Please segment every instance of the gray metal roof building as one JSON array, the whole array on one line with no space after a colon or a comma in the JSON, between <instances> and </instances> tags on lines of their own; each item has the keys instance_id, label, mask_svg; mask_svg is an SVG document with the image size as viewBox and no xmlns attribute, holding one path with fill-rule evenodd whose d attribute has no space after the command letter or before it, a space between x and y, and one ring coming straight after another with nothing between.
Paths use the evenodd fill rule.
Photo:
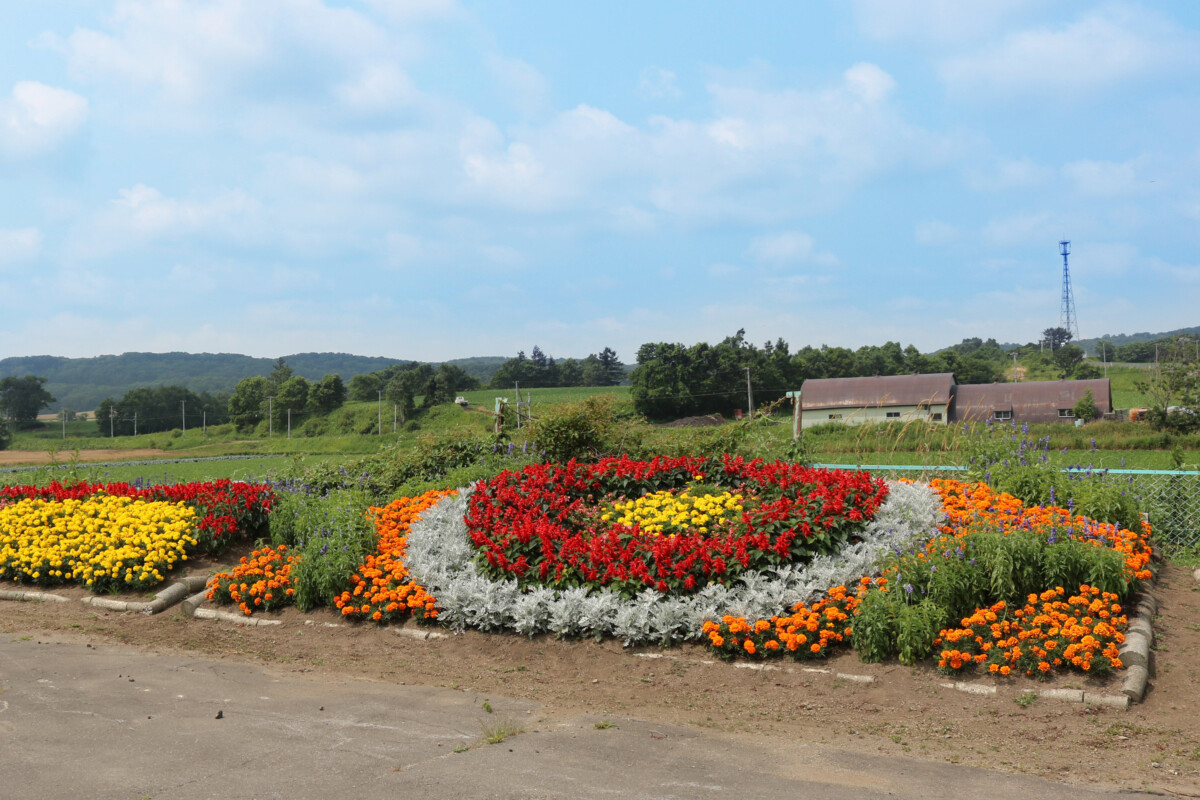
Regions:
<instances>
[{"instance_id":1,"label":"gray metal roof building","mask_svg":"<svg viewBox=\"0 0 1200 800\"><path fill-rule=\"evenodd\" d=\"M807 379L802 386L803 409L848 408L894 406L947 405L953 396L954 379L953 373L938 373L848 378Z\"/></svg>"},{"instance_id":2,"label":"gray metal roof building","mask_svg":"<svg viewBox=\"0 0 1200 800\"><path fill-rule=\"evenodd\" d=\"M847 378L809 379L803 382L801 396L804 428L833 421L855 424L900 420L904 421L919 420L944 424L950 419L950 406L953 400L954 380L952 373L939 373Z\"/></svg>"},{"instance_id":3,"label":"gray metal roof building","mask_svg":"<svg viewBox=\"0 0 1200 800\"><path fill-rule=\"evenodd\" d=\"M956 421L984 421L990 418L1000 421L1049 422L1069 421L1074 419L1073 407L1090 390L1097 409L1102 414L1113 412L1113 407L1110 381L1106 379L1086 380L1034 381L1011 383L971 384L957 386L953 416Z\"/></svg>"}]
</instances>

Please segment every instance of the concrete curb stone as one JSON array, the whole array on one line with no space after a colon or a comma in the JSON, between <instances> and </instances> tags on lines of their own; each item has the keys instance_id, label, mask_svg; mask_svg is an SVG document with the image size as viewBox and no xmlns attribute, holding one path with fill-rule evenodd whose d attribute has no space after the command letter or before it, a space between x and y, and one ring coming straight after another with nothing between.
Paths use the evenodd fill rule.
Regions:
<instances>
[{"instance_id":1,"label":"concrete curb stone","mask_svg":"<svg viewBox=\"0 0 1200 800\"><path fill-rule=\"evenodd\" d=\"M55 594L37 591L11 590L0 590L0 600L27 601L43 601L68 602L70 599Z\"/></svg>"}]
</instances>

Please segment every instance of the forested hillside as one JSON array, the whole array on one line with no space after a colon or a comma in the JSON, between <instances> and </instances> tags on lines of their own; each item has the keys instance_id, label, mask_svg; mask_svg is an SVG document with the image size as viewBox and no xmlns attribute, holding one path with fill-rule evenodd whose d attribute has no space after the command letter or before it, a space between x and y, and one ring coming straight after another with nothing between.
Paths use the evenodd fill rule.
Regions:
<instances>
[{"instance_id":1,"label":"forested hillside","mask_svg":"<svg viewBox=\"0 0 1200 800\"><path fill-rule=\"evenodd\" d=\"M92 411L105 397L120 397L135 388L175 385L197 392L228 393L245 377L269 375L277 363L275 359L224 353L132 353L87 358L69 358L53 356L31 356L0 359L0 378L35 375L46 378L45 389L57 399L50 407L51 411L67 408L79 411ZM377 371L392 365L410 363L401 359L361 356L342 353L301 353L283 356L295 374L314 381L328 374L337 374L347 381L355 375ZM498 357L456 359L449 363L486 382L505 359Z\"/></svg>"}]
</instances>

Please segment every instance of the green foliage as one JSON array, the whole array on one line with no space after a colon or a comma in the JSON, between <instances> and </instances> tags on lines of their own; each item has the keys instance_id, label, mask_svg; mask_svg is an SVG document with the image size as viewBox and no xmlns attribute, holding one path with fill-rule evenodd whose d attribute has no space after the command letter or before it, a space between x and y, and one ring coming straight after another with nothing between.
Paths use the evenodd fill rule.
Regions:
<instances>
[{"instance_id":1,"label":"green foliage","mask_svg":"<svg viewBox=\"0 0 1200 800\"><path fill-rule=\"evenodd\" d=\"M622 442L618 434L621 428L616 418L612 399L602 395L589 398L579 403L552 406L540 415L532 429L531 435L548 460L564 462L571 459L590 460L606 455L614 454L635 444L630 441Z\"/></svg>"},{"instance_id":2,"label":"green foliage","mask_svg":"<svg viewBox=\"0 0 1200 800\"><path fill-rule=\"evenodd\" d=\"M19 428L34 427L37 423L37 417L41 410L49 406L56 399L44 388L47 378L33 375L27 375L21 378L11 376L0 379L0 417L7 417Z\"/></svg>"},{"instance_id":3,"label":"green foliage","mask_svg":"<svg viewBox=\"0 0 1200 800\"><path fill-rule=\"evenodd\" d=\"M372 373L355 375L351 378L348 387L349 399L357 401L367 401L377 399L377 392L385 385L379 374Z\"/></svg>"},{"instance_id":4,"label":"green foliage","mask_svg":"<svg viewBox=\"0 0 1200 800\"><path fill-rule=\"evenodd\" d=\"M519 383L522 390L533 388L583 386L611 386L620 383L624 378L625 370L615 351L606 347L598 354L590 354L582 360L571 358L556 362L554 358L546 356L536 345L528 358L522 350L516 357L506 360L492 375L489 385L495 389L508 389Z\"/></svg>"},{"instance_id":5,"label":"green foliage","mask_svg":"<svg viewBox=\"0 0 1200 800\"><path fill-rule=\"evenodd\" d=\"M136 388L161 385L179 385L197 393L228 393L241 380L250 376L268 376L277 362L269 358L254 358L238 354L176 353L129 353L82 358L68 358L43 356L0 358L0 377L32 373L46 376L48 380L46 388L64 404L76 409L94 409L104 397L119 397ZM286 356L286 364L297 374L314 381L327 374L351 375L378 370L399 362L395 359L359 356L341 353L304 353Z\"/></svg>"},{"instance_id":6,"label":"green foliage","mask_svg":"<svg viewBox=\"0 0 1200 800\"><path fill-rule=\"evenodd\" d=\"M1021 695L1014 699L1014 702L1022 708L1026 708L1036 702L1039 696L1035 691L1030 690L1023 693Z\"/></svg>"},{"instance_id":7,"label":"green foliage","mask_svg":"<svg viewBox=\"0 0 1200 800\"><path fill-rule=\"evenodd\" d=\"M285 544L299 552L302 557L291 572L297 606L303 611L333 605L334 597L349 585L351 576L375 548L377 534L365 515L371 500L366 493L352 488L325 493L313 493L306 487L293 486L291 490L280 491L270 517L270 533L273 544Z\"/></svg>"},{"instance_id":8,"label":"green foliage","mask_svg":"<svg viewBox=\"0 0 1200 800\"><path fill-rule=\"evenodd\" d=\"M1074 418L1089 421L1098 418L1100 414L1090 389L1087 389L1084 394L1076 403L1073 410Z\"/></svg>"},{"instance_id":9,"label":"green foliage","mask_svg":"<svg viewBox=\"0 0 1200 800\"><path fill-rule=\"evenodd\" d=\"M1003 531L991 524L979 524L964 531L959 537L940 537L929 547L918 544L908 551L890 555L879 566L889 578L885 586L872 586L863 597L854 621L852 640L863 661L876 662L896 657L908 665L932 655L934 639L945 625L1001 601L1020 606L1030 594L1038 594L1050 586L1077 587L1084 583L1126 598L1136 589L1136 582L1130 582L1123 554L1108 547L1099 547L1075 537L1085 532L1071 528Z\"/></svg>"},{"instance_id":10,"label":"green foliage","mask_svg":"<svg viewBox=\"0 0 1200 800\"><path fill-rule=\"evenodd\" d=\"M268 377L273 392L278 391L282 385L290 379L294 374L292 369L287 363L285 357L279 357L274 364L271 372Z\"/></svg>"},{"instance_id":11,"label":"green foliage","mask_svg":"<svg viewBox=\"0 0 1200 800\"><path fill-rule=\"evenodd\" d=\"M341 377L334 373L324 375L319 381L311 385L308 395L308 405L312 411L319 415L327 415L344 405L347 395L347 389Z\"/></svg>"},{"instance_id":12,"label":"green foliage","mask_svg":"<svg viewBox=\"0 0 1200 800\"><path fill-rule=\"evenodd\" d=\"M275 397L272 405L275 416L275 428L283 431L288 419L288 412L291 412L293 422L298 421L298 416L303 414L307 406L310 384L308 380L300 376L292 376L280 383L275 391Z\"/></svg>"},{"instance_id":13,"label":"green foliage","mask_svg":"<svg viewBox=\"0 0 1200 800\"><path fill-rule=\"evenodd\" d=\"M936 637L949 618L944 607L927 597L914 600L897 586L891 591L884 591L874 586L864 596L853 621L852 643L861 660L867 663L878 663L895 657L906 665L914 665L932 654Z\"/></svg>"},{"instance_id":14,"label":"green foliage","mask_svg":"<svg viewBox=\"0 0 1200 800\"><path fill-rule=\"evenodd\" d=\"M499 464L511 467L515 462L526 463L533 457L528 446L508 448L500 445L487 433L451 429L445 432L421 436L414 446L404 443L395 443L384 446L377 453L351 460L343 464L327 462L312 465L298 464L289 471L288 476L318 492L349 488L357 488L379 498L397 496L401 487L427 486L441 488L447 475L466 468L478 467L486 473L478 477L486 477L502 468Z\"/></svg>"},{"instance_id":15,"label":"green foliage","mask_svg":"<svg viewBox=\"0 0 1200 800\"><path fill-rule=\"evenodd\" d=\"M851 639L852 645L864 663L879 663L893 656L896 650L897 628L896 607L899 603L893 602L894 598L888 593L871 589L863 598L854 621Z\"/></svg>"},{"instance_id":16,"label":"green foliage","mask_svg":"<svg viewBox=\"0 0 1200 800\"><path fill-rule=\"evenodd\" d=\"M259 421L266 418L268 410L267 398L272 394L272 385L266 377L254 376L242 380L237 384L229 401L229 417L239 431L247 431L253 429Z\"/></svg>"},{"instance_id":17,"label":"green foliage","mask_svg":"<svg viewBox=\"0 0 1200 800\"><path fill-rule=\"evenodd\" d=\"M12 442L13 436L12 432L6 420L0 417L0 450L4 450L8 448Z\"/></svg>"},{"instance_id":18,"label":"green foliage","mask_svg":"<svg viewBox=\"0 0 1200 800\"><path fill-rule=\"evenodd\" d=\"M1082 362L1084 357L1084 352L1078 345L1068 344L1054 350L1053 357L1054 362L1058 368L1060 377L1064 378L1071 375Z\"/></svg>"},{"instance_id":19,"label":"green foliage","mask_svg":"<svg viewBox=\"0 0 1200 800\"><path fill-rule=\"evenodd\" d=\"M997 491L1009 493L1028 504L1066 507L1074 512L1099 521L1113 523L1127 529L1137 529L1141 519L1136 499L1121 486L1116 477L1101 469L1075 467L1069 471L1060 452L1051 450L1049 435L1034 441L1027 436L1028 426L1019 427L1014 423L967 427L968 478L984 482Z\"/></svg>"},{"instance_id":20,"label":"green foliage","mask_svg":"<svg viewBox=\"0 0 1200 800\"><path fill-rule=\"evenodd\" d=\"M1151 407L1147 417L1154 429L1180 433L1188 433L1200 429L1200 343L1193 339L1181 337L1159 345L1157 356L1158 368L1150 376L1139 383L1139 387L1148 397Z\"/></svg>"},{"instance_id":21,"label":"green foliage","mask_svg":"<svg viewBox=\"0 0 1200 800\"><path fill-rule=\"evenodd\" d=\"M932 599L926 598L915 604L903 603L896 610L896 654L900 662L905 665L914 665L933 654L936 637L949 621L949 616L945 609Z\"/></svg>"},{"instance_id":22,"label":"green foliage","mask_svg":"<svg viewBox=\"0 0 1200 800\"><path fill-rule=\"evenodd\" d=\"M106 399L96 408L95 427L101 436L128 436L169 431L182 426L185 415L188 427L198 427L205 423L220 424L229 420L228 410L229 398L222 394L213 395L207 392L197 394L182 386L162 386L152 388L144 387L131 390L119 400Z\"/></svg>"},{"instance_id":23,"label":"green foliage","mask_svg":"<svg viewBox=\"0 0 1200 800\"><path fill-rule=\"evenodd\" d=\"M1042 341L1046 348L1053 352L1057 351L1068 344L1072 338L1072 334L1068 329L1061 327L1054 327L1043 330Z\"/></svg>"}]
</instances>

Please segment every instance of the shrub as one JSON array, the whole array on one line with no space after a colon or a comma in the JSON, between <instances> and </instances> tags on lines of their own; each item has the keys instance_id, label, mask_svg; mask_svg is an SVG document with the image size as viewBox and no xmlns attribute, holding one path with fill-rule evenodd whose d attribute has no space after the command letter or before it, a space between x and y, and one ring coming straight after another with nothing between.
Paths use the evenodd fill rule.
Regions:
<instances>
[{"instance_id":1,"label":"shrub","mask_svg":"<svg viewBox=\"0 0 1200 800\"><path fill-rule=\"evenodd\" d=\"M1089 388L1085 393L1076 403L1073 410L1075 418L1089 421L1097 418L1101 415L1095 403L1094 396Z\"/></svg>"},{"instance_id":2,"label":"shrub","mask_svg":"<svg viewBox=\"0 0 1200 800\"><path fill-rule=\"evenodd\" d=\"M375 529L367 518L368 495L361 490L344 489L326 493L313 493L306 487L293 487L291 491L280 491L280 499L271 516L271 534L273 543L294 548L299 558L290 571L297 605L302 611L330 605L346 586L357 568L374 549L376 541Z\"/></svg>"}]
</instances>

